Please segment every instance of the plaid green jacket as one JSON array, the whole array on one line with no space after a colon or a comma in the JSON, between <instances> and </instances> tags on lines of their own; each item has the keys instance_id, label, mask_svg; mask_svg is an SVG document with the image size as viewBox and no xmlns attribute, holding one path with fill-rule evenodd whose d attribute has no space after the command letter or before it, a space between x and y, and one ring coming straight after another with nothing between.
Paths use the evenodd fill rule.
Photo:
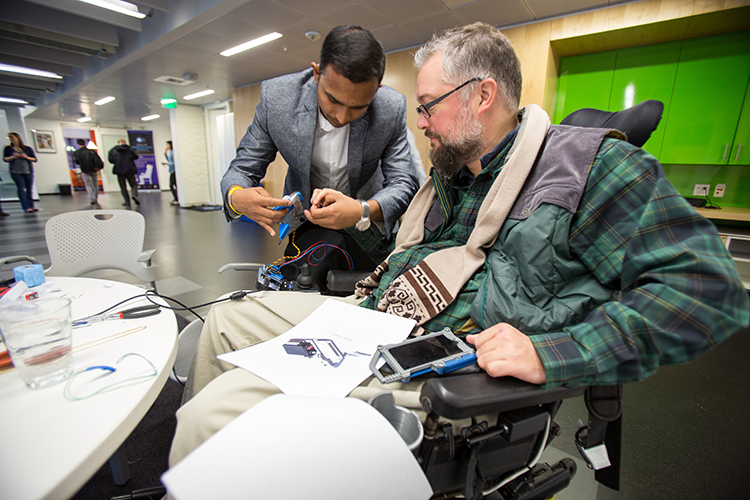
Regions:
<instances>
[{"instance_id":1,"label":"plaid green jacket","mask_svg":"<svg viewBox=\"0 0 750 500\"><path fill-rule=\"evenodd\" d=\"M750 302L732 261L712 224L693 209L667 180L658 161L648 153L625 142L606 138L594 160L578 210L572 218L569 233L569 251L581 261L599 283L621 293L620 300L607 301L590 312L583 321L556 331L529 334L546 370L546 387L613 384L644 379L654 373L660 364L679 364L695 358L750 322ZM496 148L481 172L474 178L465 170L455 176L447 186L435 185L440 197L444 196L450 215L442 226L434 229L426 228L423 243L391 257L388 270L373 294L363 305L373 309L393 279L416 265L429 254L442 248L465 244L476 220L478 210L495 177L505 163L513 138L511 133L510 140ZM471 306L487 274L486 265L479 269L447 309L423 325L428 332L447 327L458 333L475 333L480 330L478 318L471 318Z\"/></svg>"}]
</instances>

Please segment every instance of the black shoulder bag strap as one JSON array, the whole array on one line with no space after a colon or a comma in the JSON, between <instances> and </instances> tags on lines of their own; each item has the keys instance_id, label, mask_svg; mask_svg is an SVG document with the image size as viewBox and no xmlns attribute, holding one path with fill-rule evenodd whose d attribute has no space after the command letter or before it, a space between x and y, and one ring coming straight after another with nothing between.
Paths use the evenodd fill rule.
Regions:
<instances>
[{"instance_id":1,"label":"black shoulder bag strap","mask_svg":"<svg viewBox=\"0 0 750 500\"><path fill-rule=\"evenodd\" d=\"M621 448L623 386L619 384L610 386L591 386L586 390L585 397L586 405L589 411L589 418L586 444L587 448L600 444L605 443L611 466L595 471L595 477L596 481L612 489L619 491Z\"/></svg>"}]
</instances>

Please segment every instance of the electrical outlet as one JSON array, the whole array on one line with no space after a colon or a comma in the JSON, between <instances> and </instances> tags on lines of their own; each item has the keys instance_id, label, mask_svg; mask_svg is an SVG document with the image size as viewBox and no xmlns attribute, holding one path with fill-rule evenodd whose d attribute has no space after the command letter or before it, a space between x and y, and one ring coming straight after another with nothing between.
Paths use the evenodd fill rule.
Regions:
<instances>
[{"instance_id":1,"label":"electrical outlet","mask_svg":"<svg viewBox=\"0 0 750 500\"><path fill-rule=\"evenodd\" d=\"M693 195L696 196L701 196L708 195L710 188L710 184L696 184L694 187Z\"/></svg>"},{"instance_id":2,"label":"electrical outlet","mask_svg":"<svg viewBox=\"0 0 750 500\"><path fill-rule=\"evenodd\" d=\"M726 184L717 184L714 191L713 195L715 198L719 198L724 196L726 188Z\"/></svg>"}]
</instances>

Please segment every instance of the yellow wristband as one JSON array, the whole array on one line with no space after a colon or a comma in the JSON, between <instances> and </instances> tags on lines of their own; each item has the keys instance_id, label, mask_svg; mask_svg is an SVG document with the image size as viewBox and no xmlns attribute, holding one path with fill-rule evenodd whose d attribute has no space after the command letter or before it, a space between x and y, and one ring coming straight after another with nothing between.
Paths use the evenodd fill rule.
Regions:
<instances>
[{"instance_id":1,"label":"yellow wristband","mask_svg":"<svg viewBox=\"0 0 750 500\"><path fill-rule=\"evenodd\" d=\"M229 191L227 195L227 202L230 208L238 215L243 215L235 209L231 203L231 198L232 194L234 191L243 189L242 187L238 186L233 186Z\"/></svg>"}]
</instances>

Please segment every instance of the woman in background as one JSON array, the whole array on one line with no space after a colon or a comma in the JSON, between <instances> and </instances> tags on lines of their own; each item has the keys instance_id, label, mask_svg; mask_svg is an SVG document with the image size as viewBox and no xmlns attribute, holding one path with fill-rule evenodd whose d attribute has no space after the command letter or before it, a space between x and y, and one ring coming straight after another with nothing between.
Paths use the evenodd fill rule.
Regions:
<instances>
[{"instance_id":1,"label":"woman in background","mask_svg":"<svg viewBox=\"0 0 750 500\"><path fill-rule=\"evenodd\" d=\"M28 213L36 212L39 210L34 205L32 194L33 178L34 176L32 163L37 161L34 151L31 147L25 146L19 134L11 131L8 135L11 144L4 148L4 161L9 162L9 169L11 176L17 187L18 196L23 210Z\"/></svg>"},{"instance_id":2,"label":"woman in background","mask_svg":"<svg viewBox=\"0 0 750 500\"><path fill-rule=\"evenodd\" d=\"M171 140L166 142L166 148L164 153L167 161L161 164L168 167L168 171L170 175L169 180L169 184L171 192L173 196L173 200L171 202L172 205L178 205L179 203L177 193L176 178L175 169L173 148L173 144Z\"/></svg>"}]
</instances>

